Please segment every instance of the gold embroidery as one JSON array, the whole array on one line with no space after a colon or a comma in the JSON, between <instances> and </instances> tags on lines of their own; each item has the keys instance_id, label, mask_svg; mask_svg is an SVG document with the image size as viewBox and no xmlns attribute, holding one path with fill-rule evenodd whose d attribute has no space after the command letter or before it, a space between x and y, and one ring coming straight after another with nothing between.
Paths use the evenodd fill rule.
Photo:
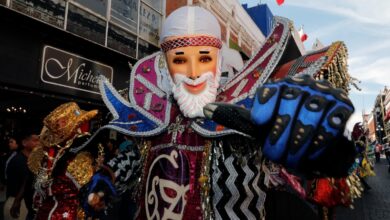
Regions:
<instances>
[{"instance_id":1,"label":"gold embroidery","mask_svg":"<svg viewBox=\"0 0 390 220\"><path fill-rule=\"evenodd\" d=\"M93 163L93 159L90 153L88 152L82 152L78 154L77 155L73 161L68 165L67 170L68 173L71 174L78 184L81 186L85 185L91 178L93 176L94 170Z\"/></svg>"},{"instance_id":2,"label":"gold embroidery","mask_svg":"<svg viewBox=\"0 0 390 220\"><path fill-rule=\"evenodd\" d=\"M44 157L45 156L44 151L42 146L36 146L38 147L34 148L29 157L28 160L27 164L30 170L36 175L38 174L40 167L41 169L41 164L42 160Z\"/></svg>"}]
</instances>

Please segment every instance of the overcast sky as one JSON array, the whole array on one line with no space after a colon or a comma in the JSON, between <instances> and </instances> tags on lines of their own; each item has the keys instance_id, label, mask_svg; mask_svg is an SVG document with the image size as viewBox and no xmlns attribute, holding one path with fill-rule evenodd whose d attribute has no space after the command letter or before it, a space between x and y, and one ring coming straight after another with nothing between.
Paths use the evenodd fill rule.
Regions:
<instances>
[{"instance_id":1,"label":"overcast sky","mask_svg":"<svg viewBox=\"0 0 390 220\"><path fill-rule=\"evenodd\" d=\"M328 45L333 42L340 40L346 43L349 53L349 73L354 77L362 81L359 86L363 91L359 91L353 88L350 93L350 97L356 108L355 114L351 118L348 124L350 130L355 122L362 121L362 111L371 112L377 95L385 86L390 87L390 77L387 75L390 64L390 0L286 0L282 6L278 6L275 0L262 0L261 3L266 3L270 8L274 15L286 17L293 21L297 30L302 24L309 38L305 43L306 50L310 48L317 37L324 45ZM249 7L257 5L260 1L258 0L240 0L241 3L248 3Z\"/></svg>"}]
</instances>

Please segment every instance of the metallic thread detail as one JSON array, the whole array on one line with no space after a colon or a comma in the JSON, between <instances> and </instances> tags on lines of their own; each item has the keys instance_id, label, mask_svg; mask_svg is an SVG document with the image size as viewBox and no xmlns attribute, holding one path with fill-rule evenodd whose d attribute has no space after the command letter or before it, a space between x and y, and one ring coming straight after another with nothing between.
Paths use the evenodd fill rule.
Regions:
<instances>
[{"instance_id":1,"label":"metallic thread detail","mask_svg":"<svg viewBox=\"0 0 390 220\"><path fill-rule=\"evenodd\" d=\"M266 200L266 194L262 191L258 185L258 184L260 177L260 170L258 170L257 174L254 181L253 181L252 185L254 189L258 196L258 199L256 205L257 210L258 208L259 213L262 213L262 209L264 208L265 198Z\"/></svg>"},{"instance_id":2,"label":"metallic thread detail","mask_svg":"<svg viewBox=\"0 0 390 220\"><path fill-rule=\"evenodd\" d=\"M183 145L179 145L172 143L168 144L164 144L158 145L151 147L151 151L155 151L159 150L173 147L180 150L184 150L198 152L202 152L204 150L204 146L193 146Z\"/></svg>"},{"instance_id":3,"label":"metallic thread detail","mask_svg":"<svg viewBox=\"0 0 390 220\"><path fill-rule=\"evenodd\" d=\"M220 131L211 131L203 128L196 122L192 122L191 124L191 128L193 129L201 135L205 137L220 137L226 135L233 134L237 134L241 135L245 137L249 137L249 136L241 132L231 129L224 130Z\"/></svg>"},{"instance_id":4,"label":"metallic thread detail","mask_svg":"<svg viewBox=\"0 0 390 220\"><path fill-rule=\"evenodd\" d=\"M211 141L207 140L204 146L203 157L200 176L198 180L201 188L201 204L203 216L203 219L213 219L214 215L213 209L210 200L211 183L210 174L210 169L212 158L212 153L211 151L214 146L213 145Z\"/></svg>"},{"instance_id":5,"label":"metallic thread detail","mask_svg":"<svg viewBox=\"0 0 390 220\"><path fill-rule=\"evenodd\" d=\"M143 108L147 110L150 110L151 102L152 102L152 98L153 94L150 92L145 95L145 96Z\"/></svg>"},{"instance_id":6,"label":"metallic thread detail","mask_svg":"<svg viewBox=\"0 0 390 220\"><path fill-rule=\"evenodd\" d=\"M67 168L67 173L68 173L74 178L70 178L75 181L76 181L78 185L82 187L83 186L88 182L89 182L94 172L93 162L94 162L92 157L90 153L86 152L80 152L75 158L75 159L70 162Z\"/></svg>"},{"instance_id":7,"label":"metallic thread detail","mask_svg":"<svg viewBox=\"0 0 390 220\"><path fill-rule=\"evenodd\" d=\"M158 134L162 132L168 127L170 120L170 116L172 103L169 101L167 101L165 112L165 120L162 122L153 116L152 114L140 107L135 104L136 102L134 95L134 85L135 75L137 75L136 71L139 65L149 59L152 59L154 56L154 67L156 72L157 80L157 86L162 89L161 74L159 67L160 62L161 52L157 52L140 60L139 60L132 70L130 76L130 80L129 97L130 103L134 103L132 107L151 120L159 125L159 127L153 130L145 132L130 132L124 129L113 127L112 128L127 134L133 135L141 137L149 137Z\"/></svg>"},{"instance_id":8,"label":"metallic thread detail","mask_svg":"<svg viewBox=\"0 0 390 220\"><path fill-rule=\"evenodd\" d=\"M213 183L212 187L214 195L213 196L213 203L214 207L219 203L223 196L223 193L221 189L218 184L218 180L220 179L222 173L218 167L217 162L218 158L214 157L213 164L212 183ZM222 218L217 210L214 210L215 215L215 219L222 219Z\"/></svg>"},{"instance_id":9,"label":"metallic thread detail","mask_svg":"<svg viewBox=\"0 0 390 220\"><path fill-rule=\"evenodd\" d=\"M246 166L243 167L243 171L244 171L246 175L244 180L243 185L245 189L247 197L246 198L243 202L240 207L241 211L244 213L248 220L249 219L256 219L254 215L249 211L249 207L250 203L254 197L254 196L249 187L249 183L252 178L253 178L254 174L249 168L247 164Z\"/></svg>"},{"instance_id":10,"label":"metallic thread detail","mask_svg":"<svg viewBox=\"0 0 390 220\"><path fill-rule=\"evenodd\" d=\"M159 88L154 85L149 81L142 76L143 75L138 74L134 77L151 91L155 93L158 97L163 98L165 95L165 93Z\"/></svg>"},{"instance_id":11,"label":"metallic thread detail","mask_svg":"<svg viewBox=\"0 0 390 220\"><path fill-rule=\"evenodd\" d=\"M211 46L220 49L222 48L222 41L219 39L215 37L209 36L193 36L191 37L182 37L171 40L166 41L162 43L161 44L161 48L163 52L166 52L173 49L181 47L194 46Z\"/></svg>"},{"instance_id":12,"label":"metallic thread detail","mask_svg":"<svg viewBox=\"0 0 390 220\"><path fill-rule=\"evenodd\" d=\"M255 56L250 59L247 63L242 69L246 71L240 73L240 76L236 78L232 78L231 80L227 82L225 87L221 91L225 91L233 86L249 74L253 72L266 58L272 54L271 58L261 75L257 81L252 87L250 91L243 94L229 101L229 103L236 103L241 101L249 97L253 96L253 95L258 87L266 82L275 68L282 56L287 45L287 40L290 35L290 32L288 26L289 20L284 18L275 16L274 18L277 25L275 25L274 28L278 25L283 25L284 27L280 41L276 44L275 44L264 53L255 63L251 64ZM259 50L253 54L258 54L263 47L260 47ZM251 67L247 68L249 64Z\"/></svg>"},{"instance_id":13,"label":"metallic thread detail","mask_svg":"<svg viewBox=\"0 0 390 220\"><path fill-rule=\"evenodd\" d=\"M53 197L52 197L55 203L53 207L49 213L48 218L48 219L52 219L52 216L55 210L57 209L58 203L54 195Z\"/></svg>"},{"instance_id":14,"label":"metallic thread detail","mask_svg":"<svg viewBox=\"0 0 390 220\"><path fill-rule=\"evenodd\" d=\"M169 127L168 128L168 134L171 134L171 143L176 143L176 141L178 133L182 134L185 130L186 126L185 125L181 125L183 119L179 116L176 119L175 123L171 123Z\"/></svg>"},{"instance_id":15,"label":"metallic thread detail","mask_svg":"<svg viewBox=\"0 0 390 220\"><path fill-rule=\"evenodd\" d=\"M243 79L236 88L234 92L233 92L231 96L233 97L237 97L242 91L247 84L249 80L247 79Z\"/></svg>"},{"instance_id":16,"label":"metallic thread detail","mask_svg":"<svg viewBox=\"0 0 390 220\"><path fill-rule=\"evenodd\" d=\"M225 91L229 89L238 83L249 74L259 65L270 55L274 52L277 47L277 45L274 45L266 51L256 62L252 64L251 68L248 69L244 72L240 74L240 76L234 79L233 77L232 80L232 81L226 83L226 86L223 88L221 88ZM248 63L252 62L250 61L252 60L248 61L246 62ZM244 68L242 69L245 69L245 65Z\"/></svg>"},{"instance_id":17,"label":"metallic thread detail","mask_svg":"<svg viewBox=\"0 0 390 220\"><path fill-rule=\"evenodd\" d=\"M81 188L81 186L73 176L68 172L66 172L65 175L66 176L71 180L78 190L79 189Z\"/></svg>"},{"instance_id":18,"label":"metallic thread detail","mask_svg":"<svg viewBox=\"0 0 390 220\"><path fill-rule=\"evenodd\" d=\"M235 213L233 209L234 204L235 205L239 198L240 193L235 185L235 181L238 175L233 165L233 160L234 160L233 156L229 156L231 157L228 157L224 163L225 163L227 170L230 174L226 182L226 186L227 186L231 194L231 197L228 202L225 206L225 209L231 219L239 219L237 215Z\"/></svg>"},{"instance_id":19,"label":"metallic thread detail","mask_svg":"<svg viewBox=\"0 0 390 220\"><path fill-rule=\"evenodd\" d=\"M109 122L113 124L118 124L131 125L138 124L144 122L141 120L137 120L139 121L135 121L123 122Z\"/></svg>"},{"instance_id":20,"label":"metallic thread detail","mask_svg":"<svg viewBox=\"0 0 390 220\"><path fill-rule=\"evenodd\" d=\"M326 61L326 57L324 56L317 60L311 65L307 68L301 72L300 73L296 73L295 76L302 75L308 75L314 77L321 69L321 68Z\"/></svg>"}]
</instances>

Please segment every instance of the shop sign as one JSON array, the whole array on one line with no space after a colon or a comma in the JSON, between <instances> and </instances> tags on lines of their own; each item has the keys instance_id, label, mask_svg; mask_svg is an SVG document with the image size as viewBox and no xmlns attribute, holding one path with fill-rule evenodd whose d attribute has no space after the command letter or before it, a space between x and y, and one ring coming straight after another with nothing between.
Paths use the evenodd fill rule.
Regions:
<instances>
[{"instance_id":1,"label":"shop sign","mask_svg":"<svg viewBox=\"0 0 390 220\"><path fill-rule=\"evenodd\" d=\"M99 94L98 80L100 75L105 76L112 84L113 78L113 71L112 67L82 57L50 46L45 46L43 52L41 72L41 80L45 83L74 90L78 90L91 93Z\"/></svg>"}]
</instances>

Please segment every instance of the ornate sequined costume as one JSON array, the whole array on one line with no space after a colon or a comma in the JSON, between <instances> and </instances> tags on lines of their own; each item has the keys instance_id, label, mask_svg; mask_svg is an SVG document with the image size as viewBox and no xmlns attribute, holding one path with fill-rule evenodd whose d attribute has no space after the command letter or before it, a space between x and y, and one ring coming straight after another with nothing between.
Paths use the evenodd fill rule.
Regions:
<instances>
[{"instance_id":1,"label":"ornate sequined costume","mask_svg":"<svg viewBox=\"0 0 390 220\"><path fill-rule=\"evenodd\" d=\"M140 208L139 219L261 219L264 215L265 193L260 189L265 179L261 170L261 154L259 144L240 132L225 127L205 118L191 119L184 117L172 96L172 92L164 86L169 76L164 55L160 51L142 59L133 68L130 79L129 102L121 97L105 79L101 80L100 88L104 101L114 116L114 120L104 127L118 131L127 135L138 137L140 141L139 152L123 155L108 163L115 173L117 189L129 188L129 182L137 182L132 190L136 196ZM347 90L350 78L346 70L346 49L343 43L337 42L326 48L303 55L296 47L294 37L295 31L290 21L283 18L276 18L274 29L263 45L247 63L241 71L218 90L217 101L236 104L249 110L252 106L256 89L269 79L276 79L299 74L307 74L316 79L327 79L335 86ZM83 146L71 150L75 152L81 150Z\"/></svg>"},{"instance_id":2,"label":"ornate sequined costume","mask_svg":"<svg viewBox=\"0 0 390 220\"><path fill-rule=\"evenodd\" d=\"M82 151L77 154L69 153L69 149L75 146L79 146L81 140L86 141L82 137L86 136L86 133L82 133L79 127L83 123L87 122L97 114L96 110L87 112L80 109L77 104L72 102L64 104L58 107L44 119L44 127L41 132L40 139L41 146L37 147L32 153L28 161L29 168L36 176L35 184L34 205L37 210L36 220L51 219L75 219L83 217L83 212L79 203L79 189L90 181L95 171L95 166L94 157L88 152Z\"/></svg>"}]
</instances>

